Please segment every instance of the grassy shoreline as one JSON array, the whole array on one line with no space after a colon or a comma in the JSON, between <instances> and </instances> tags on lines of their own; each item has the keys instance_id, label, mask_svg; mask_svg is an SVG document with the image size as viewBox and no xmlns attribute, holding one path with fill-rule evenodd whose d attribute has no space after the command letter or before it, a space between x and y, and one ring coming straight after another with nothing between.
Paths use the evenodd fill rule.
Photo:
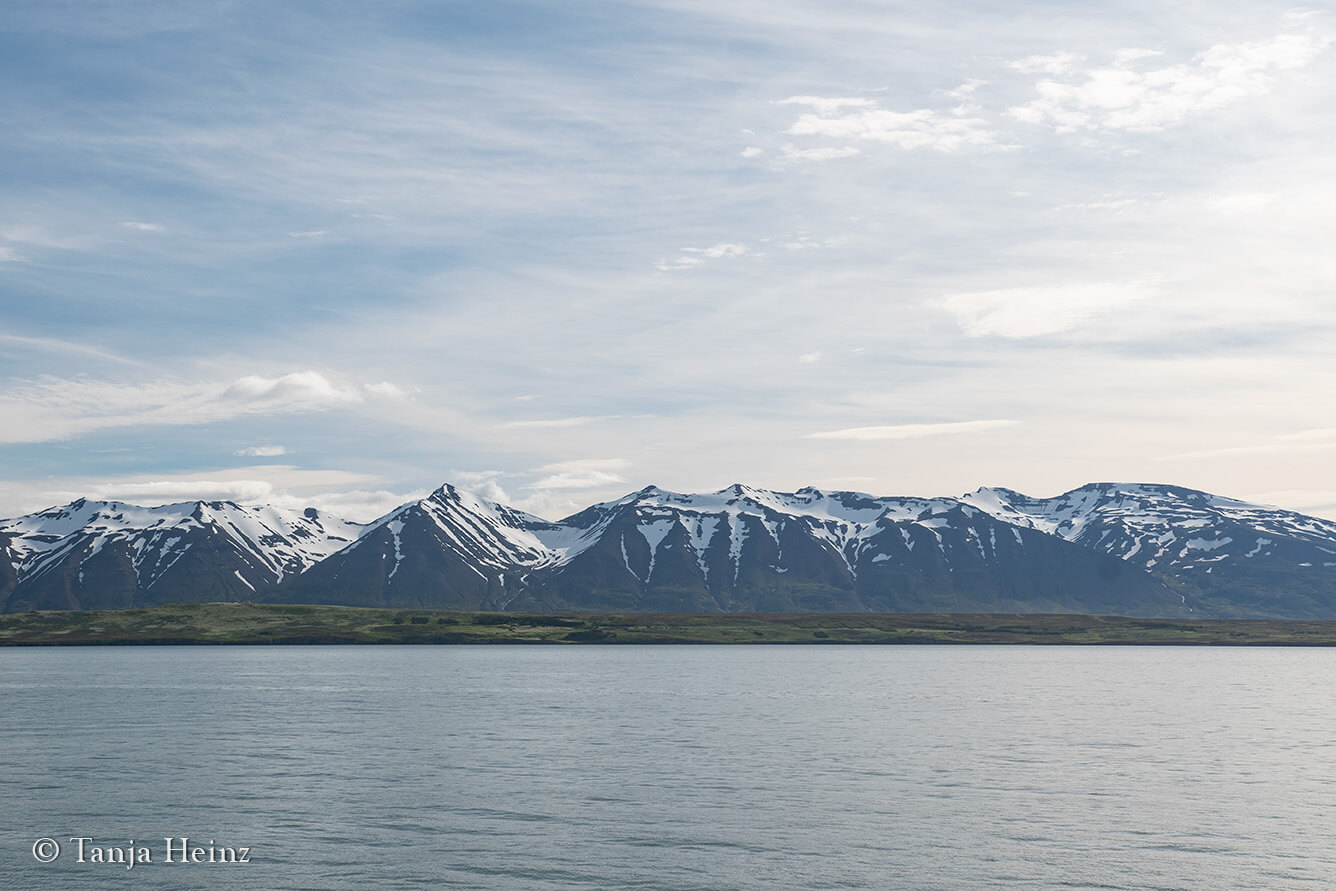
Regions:
<instances>
[{"instance_id":1,"label":"grassy shoreline","mask_svg":"<svg viewBox=\"0 0 1336 891\"><path fill-rule=\"evenodd\" d=\"M735 644L984 644L1336 646L1336 621L1208 620L1154 619L1076 615L762 614L527 614L385 609L327 606L211 603L168 605L144 609L101 611L51 611L0 615L0 646L304 644L661 644L684 643Z\"/></svg>"}]
</instances>

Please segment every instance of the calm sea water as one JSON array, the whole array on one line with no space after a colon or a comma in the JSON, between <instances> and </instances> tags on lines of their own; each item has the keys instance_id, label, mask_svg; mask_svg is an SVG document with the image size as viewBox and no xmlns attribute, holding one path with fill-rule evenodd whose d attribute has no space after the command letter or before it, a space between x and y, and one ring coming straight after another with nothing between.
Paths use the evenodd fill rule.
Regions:
<instances>
[{"instance_id":1,"label":"calm sea water","mask_svg":"<svg viewBox=\"0 0 1336 891\"><path fill-rule=\"evenodd\" d=\"M1336 651L1298 649L943 647L616 647L298 647L29 649L0 651L0 886L19 888L375 889L394 888L603 889L1326 888L1336 880ZM168 837L194 845L251 849L249 864L165 863ZM154 861L133 866L92 862L94 848L126 848L133 839ZM62 845L55 863L37 863L32 845L45 836ZM89 837L81 865L74 837Z\"/></svg>"}]
</instances>

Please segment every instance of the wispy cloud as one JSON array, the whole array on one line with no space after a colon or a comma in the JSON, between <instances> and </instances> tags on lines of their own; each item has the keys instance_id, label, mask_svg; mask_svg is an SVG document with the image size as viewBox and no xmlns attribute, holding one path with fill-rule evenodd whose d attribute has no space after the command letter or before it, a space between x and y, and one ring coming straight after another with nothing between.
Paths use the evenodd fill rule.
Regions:
<instances>
[{"instance_id":1,"label":"wispy cloud","mask_svg":"<svg viewBox=\"0 0 1336 891\"><path fill-rule=\"evenodd\" d=\"M785 132L791 135L883 143L907 150L924 149L953 153L969 148L989 147L998 144L998 136L981 118L930 109L896 112L882 108L874 100L833 97L793 96L777 104L809 106L815 110L801 115ZM840 147L809 149L809 159L822 160L857 153L857 148ZM798 150L785 151L791 157L799 157Z\"/></svg>"},{"instance_id":2,"label":"wispy cloud","mask_svg":"<svg viewBox=\"0 0 1336 891\"><path fill-rule=\"evenodd\" d=\"M1137 70L1136 63L1160 55L1156 51L1122 50L1108 66L1075 70L1079 57L1070 53L1020 60L1010 65L1019 71L1040 71L1052 75L1073 75L1067 80L1041 80L1035 85L1040 98L1009 109L1012 117L1029 124L1049 124L1059 133L1106 130L1153 132L1183 124L1186 120L1271 91L1278 73L1307 66L1326 50L1331 40L1312 32L1283 34L1266 41L1229 44L1219 44L1192 57L1188 62L1147 70Z\"/></svg>"},{"instance_id":3,"label":"wispy cloud","mask_svg":"<svg viewBox=\"0 0 1336 891\"><path fill-rule=\"evenodd\" d=\"M655 263L655 268L661 271L675 271L695 268L713 259L739 257L749 252L745 244L727 243L720 243L709 247L683 247L680 256L671 260L662 259Z\"/></svg>"},{"instance_id":4,"label":"wispy cloud","mask_svg":"<svg viewBox=\"0 0 1336 891\"><path fill-rule=\"evenodd\" d=\"M316 371L302 371L276 377L249 375L230 382L166 380L130 383L85 378L67 379L48 376L14 386L0 398L0 409L9 421L0 432L0 443L39 442L63 439L96 430L137 425L170 426L209 423L247 415L321 411L347 407L387 397L382 385L360 385L338 382Z\"/></svg>"},{"instance_id":5,"label":"wispy cloud","mask_svg":"<svg viewBox=\"0 0 1336 891\"><path fill-rule=\"evenodd\" d=\"M893 440L906 440L945 435L972 434L1016 425L1018 421L1007 419L993 419L961 422L860 427L809 434L809 438L864 441Z\"/></svg>"},{"instance_id":6,"label":"wispy cloud","mask_svg":"<svg viewBox=\"0 0 1336 891\"><path fill-rule=\"evenodd\" d=\"M1202 449L1173 454L1156 456L1153 460L1168 461L1247 457L1336 451L1336 428L1315 428L1294 433L1279 435L1269 441L1238 446L1230 446Z\"/></svg>"},{"instance_id":7,"label":"wispy cloud","mask_svg":"<svg viewBox=\"0 0 1336 891\"><path fill-rule=\"evenodd\" d=\"M786 144L781 147L782 156L785 160L802 161L824 161L855 156L863 153L857 148L850 146L801 149L790 144Z\"/></svg>"},{"instance_id":8,"label":"wispy cloud","mask_svg":"<svg viewBox=\"0 0 1336 891\"><path fill-rule=\"evenodd\" d=\"M175 472L196 462L247 463L231 450L277 441L319 466L373 467L389 479L337 484L368 505L452 480L446 465L504 471L473 486L511 490L542 515L654 483L689 492L735 480L794 487L818 477L874 477L897 489L879 444L913 459L916 485L943 493L992 483L1050 491L1115 472L1156 474L1150 456L1270 442L1267 430L1300 429L1325 400L1336 311L1332 302L1333 60L1324 42L1327 12L1277 23L1264 7L1202 23L1195 10L1169 4L1140 19L1104 3L1062 17L1033 2L964 15L950 5L669 1L531 5L519 16L485 4L271 4L180 14L153 0L169 29L103 3L89 21L59 4L29 2L0 29L0 53L26 59L38 19L45 49L31 75L7 84L0 162L7 184L0 220L0 465L52 489L111 467L104 449L136 446L135 466ZM1296 489L1323 474L1329 451L1181 462L1185 474L1228 465L1221 492ZM1024 418L1024 426L970 435L860 441L801 435L900 420ZM565 456L632 455L635 466L537 470ZM278 492L332 495L255 471ZM996 436L1016 447L969 454L977 442ZM187 478L230 483L210 464ZM602 479L604 487L526 489Z\"/></svg>"},{"instance_id":9,"label":"wispy cloud","mask_svg":"<svg viewBox=\"0 0 1336 891\"><path fill-rule=\"evenodd\" d=\"M285 455L288 451L284 446L278 445L260 445L247 447L234 451L233 454L238 456L253 457L273 457Z\"/></svg>"},{"instance_id":10,"label":"wispy cloud","mask_svg":"<svg viewBox=\"0 0 1336 891\"><path fill-rule=\"evenodd\" d=\"M1154 284L1145 282L1124 282L1120 283L1083 283L1055 286L1021 287L951 294L941 297L935 304L953 315L965 334L971 337L995 336L1018 339L1061 333L1081 326L1100 316L1154 295Z\"/></svg>"},{"instance_id":11,"label":"wispy cloud","mask_svg":"<svg viewBox=\"0 0 1336 891\"><path fill-rule=\"evenodd\" d=\"M91 345L56 338L34 337L0 333L0 341L18 347L50 353L80 355L127 365L141 365L142 363Z\"/></svg>"},{"instance_id":12,"label":"wispy cloud","mask_svg":"<svg viewBox=\"0 0 1336 891\"><path fill-rule=\"evenodd\" d=\"M559 418L512 421L500 425L505 428L521 429L566 428L583 426L598 421L612 419L616 416L574 416Z\"/></svg>"},{"instance_id":13,"label":"wispy cloud","mask_svg":"<svg viewBox=\"0 0 1336 891\"><path fill-rule=\"evenodd\" d=\"M548 475L525 487L527 489L583 489L596 488L613 484L621 484L626 482L625 477L617 473L589 468L568 470Z\"/></svg>"},{"instance_id":14,"label":"wispy cloud","mask_svg":"<svg viewBox=\"0 0 1336 891\"><path fill-rule=\"evenodd\" d=\"M563 516L587 506L589 497L620 497L629 485L624 472L632 463L623 458L589 458L550 463L535 468L532 473L539 475L536 480L522 487L525 494L514 502L517 507L543 517L553 518Z\"/></svg>"},{"instance_id":15,"label":"wispy cloud","mask_svg":"<svg viewBox=\"0 0 1336 891\"><path fill-rule=\"evenodd\" d=\"M1078 63L1084 60L1084 56L1074 53L1066 51L1048 55L1034 55L1007 63L1007 68L1024 73L1039 73L1051 75L1058 75L1067 73L1073 70Z\"/></svg>"}]
</instances>

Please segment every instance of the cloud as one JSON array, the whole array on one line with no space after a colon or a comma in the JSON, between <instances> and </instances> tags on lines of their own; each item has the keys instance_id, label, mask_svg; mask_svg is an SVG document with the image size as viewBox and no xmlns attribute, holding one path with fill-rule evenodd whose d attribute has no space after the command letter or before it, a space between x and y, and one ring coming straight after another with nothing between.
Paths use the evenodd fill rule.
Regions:
<instances>
[{"instance_id":1,"label":"cloud","mask_svg":"<svg viewBox=\"0 0 1336 891\"><path fill-rule=\"evenodd\" d=\"M394 398L387 384L361 385L337 382L316 371L303 371L272 378L255 375L244 376L229 384L207 381L162 380L136 383L126 383L82 377L72 379L47 376L13 385L0 398L0 413L7 421L0 429L0 443L56 441L96 430L140 425L165 426L212 423L246 415L322 411L355 406L369 400Z\"/></svg>"},{"instance_id":2,"label":"cloud","mask_svg":"<svg viewBox=\"0 0 1336 891\"><path fill-rule=\"evenodd\" d=\"M809 434L807 438L867 441L916 439L934 436L974 433L1016 425L1018 421L1006 419L993 419L962 422L859 427Z\"/></svg>"},{"instance_id":3,"label":"cloud","mask_svg":"<svg viewBox=\"0 0 1336 891\"><path fill-rule=\"evenodd\" d=\"M765 152L761 147L750 146L745 148L739 153L740 157L747 158L754 158L761 155Z\"/></svg>"},{"instance_id":4,"label":"cloud","mask_svg":"<svg viewBox=\"0 0 1336 891\"><path fill-rule=\"evenodd\" d=\"M388 382L363 385L364 393L372 398L393 401L404 401L411 398L409 393L392 383Z\"/></svg>"},{"instance_id":5,"label":"cloud","mask_svg":"<svg viewBox=\"0 0 1336 891\"><path fill-rule=\"evenodd\" d=\"M798 362L805 364L814 364L820 361L823 355L821 351L814 351L798 356Z\"/></svg>"},{"instance_id":6,"label":"cloud","mask_svg":"<svg viewBox=\"0 0 1336 891\"><path fill-rule=\"evenodd\" d=\"M516 421L506 422L500 426L507 428L565 428L582 426L600 420L610 419L618 416L574 416L562 418Z\"/></svg>"},{"instance_id":7,"label":"cloud","mask_svg":"<svg viewBox=\"0 0 1336 891\"><path fill-rule=\"evenodd\" d=\"M1064 74L1074 69L1076 64L1086 57L1066 51L1050 55L1034 55L1007 63L1007 67L1023 73L1040 73L1052 75Z\"/></svg>"},{"instance_id":8,"label":"cloud","mask_svg":"<svg viewBox=\"0 0 1336 891\"><path fill-rule=\"evenodd\" d=\"M529 490L552 489L586 489L615 484L625 484L627 479L618 472L630 466L630 462L620 458L598 458L594 459L581 459L547 464L536 468L535 472L548 474L523 488Z\"/></svg>"},{"instance_id":9,"label":"cloud","mask_svg":"<svg viewBox=\"0 0 1336 891\"><path fill-rule=\"evenodd\" d=\"M971 78L954 90L946 91L945 95L958 101L965 102L971 100L975 92L982 87L988 85L988 81L976 78Z\"/></svg>"},{"instance_id":10,"label":"cloud","mask_svg":"<svg viewBox=\"0 0 1336 891\"><path fill-rule=\"evenodd\" d=\"M628 479L620 472L630 466L630 462L621 458L592 458L549 463L536 468L532 472L543 475L534 482L522 487L526 495L513 501L515 506L541 517L555 518L565 516L588 506L590 499L600 497L615 498L625 494Z\"/></svg>"},{"instance_id":11,"label":"cloud","mask_svg":"<svg viewBox=\"0 0 1336 891\"><path fill-rule=\"evenodd\" d=\"M9 334L0 334L0 342L47 352L82 355L129 365L138 365L142 363L98 348L71 341L53 338L33 337Z\"/></svg>"},{"instance_id":12,"label":"cloud","mask_svg":"<svg viewBox=\"0 0 1336 891\"><path fill-rule=\"evenodd\" d=\"M1275 436L1271 442L1249 445L1220 447L1152 457L1151 460L1162 461L1224 457L1298 454L1336 450L1336 428L1317 428Z\"/></svg>"},{"instance_id":13,"label":"cloud","mask_svg":"<svg viewBox=\"0 0 1336 891\"><path fill-rule=\"evenodd\" d=\"M363 400L363 392L357 387L337 385L318 372L303 370L272 379L254 375L238 379L223 393L223 398L268 408L319 409L337 405L354 404Z\"/></svg>"},{"instance_id":14,"label":"cloud","mask_svg":"<svg viewBox=\"0 0 1336 891\"><path fill-rule=\"evenodd\" d=\"M352 487L379 479L374 475L338 470L310 470L291 465L272 464L175 474L145 475L115 479L72 478L64 480L60 491L45 486L40 493L33 491L24 499L36 509L84 497L149 505L186 501L232 501L243 504L260 505L267 504L292 510L314 507L360 522L368 521L407 501L425 494L402 494L381 490L365 490ZM38 488L33 485L20 483L13 486L18 490Z\"/></svg>"},{"instance_id":15,"label":"cloud","mask_svg":"<svg viewBox=\"0 0 1336 891\"><path fill-rule=\"evenodd\" d=\"M1273 87L1276 73L1306 66L1326 49L1331 40L1312 33L1279 35L1266 42L1219 44L1192 57L1189 62L1146 71L1133 70L1134 63L1159 54L1148 50L1120 50L1111 65L1074 72L1069 66L1079 58L1069 54L1060 54L1068 67L1041 68L1025 64L1042 56L1010 65L1018 70L1035 70L1054 75L1074 73L1070 81L1042 80L1035 85L1040 98L1008 110L1012 117L1029 124L1051 124L1056 132L1105 131L1153 132L1180 125L1192 117L1225 107L1241 100L1265 94Z\"/></svg>"},{"instance_id":16,"label":"cloud","mask_svg":"<svg viewBox=\"0 0 1336 891\"><path fill-rule=\"evenodd\" d=\"M819 161L837 159L861 154L860 150L852 146L838 147L831 147L808 149L799 149L792 145L788 144L781 147L784 159L788 160L809 161Z\"/></svg>"},{"instance_id":17,"label":"cloud","mask_svg":"<svg viewBox=\"0 0 1336 891\"><path fill-rule=\"evenodd\" d=\"M713 259L739 257L748 253L748 248L745 244L727 243L720 243L706 248L694 247L685 247L681 249L682 255L671 261L661 259L655 264L655 268L661 271L673 271L692 268L703 264L706 260Z\"/></svg>"},{"instance_id":18,"label":"cloud","mask_svg":"<svg viewBox=\"0 0 1336 891\"><path fill-rule=\"evenodd\" d=\"M1021 287L945 295L933 304L952 314L966 335L971 337L994 336L1016 339L1059 333L1079 327L1096 317L1113 311L1128 304L1149 298L1155 293L1151 284L1144 282L1119 282L1115 283L1084 283L1056 286Z\"/></svg>"},{"instance_id":19,"label":"cloud","mask_svg":"<svg viewBox=\"0 0 1336 891\"><path fill-rule=\"evenodd\" d=\"M615 484L626 483L626 478L619 474L595 469L582 469L565 471L544 477L524 488L529 489L587 489Z\"/></svg>"},{"instance_id":20,"label":"cloud","mask_svg":"<svg viewBox=\"0 0 1336 891\"><path fill-rule=\"evenodd\" d=\"M279 445L262 445L247 447L233 452L233 455L251 457L272 457L281 456L287 453L287 449L283 446Z\"/></svg>"},{"instance_id":21,"label":"cloud","mask_svg":"<svg viewBox=\"0 0 1336 891\"><path fill-rule=\"evenodd\" d=\"M511 499L497 480L510 474L498 470L470 471L453 470L446 476L449 481L460 488L473 493L488 501L504 504L511 504Z\"/></svg>"},{"instance_id":22,"label":"cloud","mask_svg":"<svg viewBox=\"0 0 1336 891\"><path fill-rule=\"evenodd\" d=\"M336 516L362 523L368 523L380 518L403 504L426 497L428 492L424 490L402 493L382 489L378 490L353 490L313 495L300 499L290 496L287 501L300 502L302 506L311 506ZM490 499L500 501L505 499Z\"/></svg>"},{"instance_id":23,"label":"cloud","mask_svg":"<svg viewBox=\"0 0 1336 891\"><path fill-rule=\"evenodd\" d=\"M818 113L826 115L833 114L845 108L874 108L878 105L875 101L864 98L838 97L794 96L786 99L777 101L775 105L799 105L813 107Z\"/></svg>"},{"instance_id":24,"label":"cloud","mask_svg":"<svg viewBox=\"0 0 1336 891\"><path fill-rule=\"evenodd\" d=\"M840 98L825 99L803 96L784 100L777 104L799 104L813 107L816 111L802 114L785 132L791 135L819 137L845 140L854 139L888 144L907 150L923 148L950 153L973 147L987 147L997 144L997 136L983 120L958 114L922 109L901 113L883 109L875 101ZM846 156L856 149L818 149L812 160ZM840 154L818 154L822 151L834 151Z\"/></svg>"},{"instance_id":25,"label":"cloud","mask_svg":"<svg viewBox=\"0 0 1336 891\"><path fill-rule=\"evenodd\" d=\"M232 501L240 503L259 504L272 502L275 494L274 486L266 481L253 479L224 481L218 480L182 480L138 482L119 482L93 486L86 494L95 500L111 500L153 505L179 501Z\"/></svg>"},{"instance_id":26,"label":"cloud","mask_svg":"<svg viewBox=\"0 0 1336 891\"><path fill-rule=\"evenodd\" d=\"M139 231L152 232L159 232L163 231L164 227L158 224L144 222L130 221L124 221L119 224L121 227Z\"/></svg>"}]
</instances>

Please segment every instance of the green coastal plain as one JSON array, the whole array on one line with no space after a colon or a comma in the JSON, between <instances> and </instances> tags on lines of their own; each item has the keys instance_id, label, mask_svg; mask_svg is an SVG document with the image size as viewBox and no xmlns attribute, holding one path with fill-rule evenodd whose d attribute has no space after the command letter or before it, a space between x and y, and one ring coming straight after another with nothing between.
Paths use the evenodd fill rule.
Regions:
<instances>
[{"instance_id":1,"label":"green coastal plain","mask_svg":"<svg viewBox=\"0 0 1336 891\"><path fill-rule=\"evenodd\" d=\"M321 644L985 644L1336 646L1336 621L1208 620L1169 620L1085 615L849 614L642 614L522 614L237 603L202 603L102 611L38 611L0 616L0 646L101 645Z\"/></svg>"}]
</instances>

